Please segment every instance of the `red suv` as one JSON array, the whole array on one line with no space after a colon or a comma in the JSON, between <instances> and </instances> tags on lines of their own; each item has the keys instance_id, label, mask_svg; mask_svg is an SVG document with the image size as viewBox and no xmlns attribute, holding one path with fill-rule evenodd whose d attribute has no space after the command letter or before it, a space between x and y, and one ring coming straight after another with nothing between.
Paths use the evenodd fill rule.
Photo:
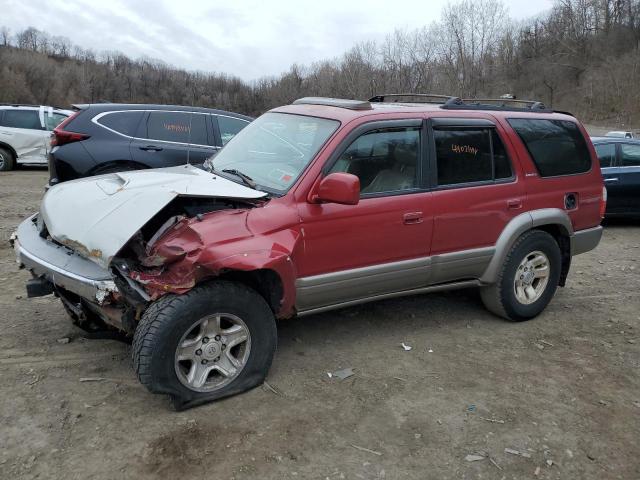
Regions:
<instances>
[{"instance_id":1,"label":"red suv","mask_svg":"<svg viewBox=\"0 0 640 480\"><path fill-rule=\"evenodd\" d=\"M276 319L309 314L380 299L467 287L478 287L487 309L511 321L523 321L539 314L566 280L572 256L593 249L599 243L606 196L596 155L583 127L572 115L552 111L537 102L470 102L451 97L415 96L417 103L399 102L401 96L379 96L367 101L307 98L268 112L243 129L218 155L207 161L209 172L188 165L147 171L114 173L53 186L45 195L39 213L20 225L13 242L20 263L34 274L26 286L29 296L56 294L77 326L90 330L113 328L133 337L133 361L139 379L151 392L171 394L176 408L185 408L240 392L260 384L267 374L276 346Z\"/></svg>"}]
</instances>

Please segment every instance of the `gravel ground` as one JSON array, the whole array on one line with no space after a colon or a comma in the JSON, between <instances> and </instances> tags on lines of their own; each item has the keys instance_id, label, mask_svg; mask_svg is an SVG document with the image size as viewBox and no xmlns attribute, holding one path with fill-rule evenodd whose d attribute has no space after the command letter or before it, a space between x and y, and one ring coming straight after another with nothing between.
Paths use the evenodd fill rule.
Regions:
<instances>
[{"instance_id":1,"label":"gravel ground","mask_svg":"<svg viewBox=\"0 0 640 480\"><path fill-rule=\"evenodd\" d=\"M486 312L474 290L410 297L279 323L279 347L266 386L226 400L180 413L171 412L167 398L151 395L137 382L130 366L129 345L109 340L87 340L68 320L57 298L27 299L23 288L29 273L18 270L7 240L18 222L37 208L47 172L32 169L0 174L0 260L0 478L135 479L156 478L303 479L640 479L638 440L640 433L640 279L640 223L607 224L602 244L595 251L575 258L568 284L539 318L520 324L506 322ZM353 367L355 375L343 381L328 377L327 372ZM405 352L402 342L413 348Z\"/></svg>"}]
</instances>

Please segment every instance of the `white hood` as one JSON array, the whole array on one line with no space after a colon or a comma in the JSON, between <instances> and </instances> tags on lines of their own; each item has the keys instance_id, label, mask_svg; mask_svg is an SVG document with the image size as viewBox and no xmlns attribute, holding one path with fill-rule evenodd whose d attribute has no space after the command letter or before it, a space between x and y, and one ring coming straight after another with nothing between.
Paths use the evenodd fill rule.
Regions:
<instances>
[{"instance_id":1,"label":"white hood","mask_svg":"<svg viewBox=\"0 0 640 480\"><path fill-rule=\"evenodd\" d=\"M62 183L49 189L42 201L40 213L52 238L66 245L107 269L113 256L157 213L177 196L236 198L249 199L262 198L268 194L244 186L189 165L166 168L116 173Z\"/></svg>"}]
</instances>

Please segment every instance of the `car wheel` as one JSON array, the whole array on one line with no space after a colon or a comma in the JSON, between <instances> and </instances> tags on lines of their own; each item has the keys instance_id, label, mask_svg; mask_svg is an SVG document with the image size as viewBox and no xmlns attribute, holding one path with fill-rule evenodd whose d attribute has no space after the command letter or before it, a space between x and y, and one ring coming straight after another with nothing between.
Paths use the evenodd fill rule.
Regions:
<instances>
[{"instance_id":1,"label":"car wheel","mask_svg":"<svg viewBox=\"0 0 640 480\"><path fill-rule=\"evenodd\" d=\"M495 314L512 321L521 321L530 319L541 313L551 300L557 288L561 272L561 252L556 240L548 233L538 230L532 230L522 235L515 243L507 256L496 284L481 288L481 297L486 307Z\"/></svg>"},{"instance_id":2,"label":"car wheel","mask_svg":"<svg viewBox=\"0 0 640 480\"><path fill-rule=\"evenodd\" d=\"M9 171L15 169L15 160L11 152L4 148L0 148L0 171Z\"/></svg>"},{"instance_id":3,"label":"car wheel","mask_svg":"<svg viewBox=\"0 0 640 480\"><path fill-rule=\"evenodd\" d=\"M256 292L243 284L225 281L216 281L196 287L184 295L166 295L150 305L144 314L134 334L133 345L133 364L140 382L151 392L169 394L177 411L246 391L262 383L270 367L277 343L277 335L274 315L264 299Z\"/></svg>"}]
</instances>

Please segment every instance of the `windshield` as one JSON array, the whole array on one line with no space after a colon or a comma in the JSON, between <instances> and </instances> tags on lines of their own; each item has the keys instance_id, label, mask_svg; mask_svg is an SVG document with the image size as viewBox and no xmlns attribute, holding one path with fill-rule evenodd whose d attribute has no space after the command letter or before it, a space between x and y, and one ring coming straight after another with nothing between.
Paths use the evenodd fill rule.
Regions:
<instances>
[{"instance_id":1,"label":"windshield","mask_svg":"<svg viewBox=\"0 0 640 480\"><path fill-rule=\"evenodd\" d=\"M298 115L277 113L266 113L251 123L237 134L210 162L216 172L235 170L255 181L256 187L283 193L287 191L323 145L339 126L338 121Z\"/></svg>"}]
</instances>

